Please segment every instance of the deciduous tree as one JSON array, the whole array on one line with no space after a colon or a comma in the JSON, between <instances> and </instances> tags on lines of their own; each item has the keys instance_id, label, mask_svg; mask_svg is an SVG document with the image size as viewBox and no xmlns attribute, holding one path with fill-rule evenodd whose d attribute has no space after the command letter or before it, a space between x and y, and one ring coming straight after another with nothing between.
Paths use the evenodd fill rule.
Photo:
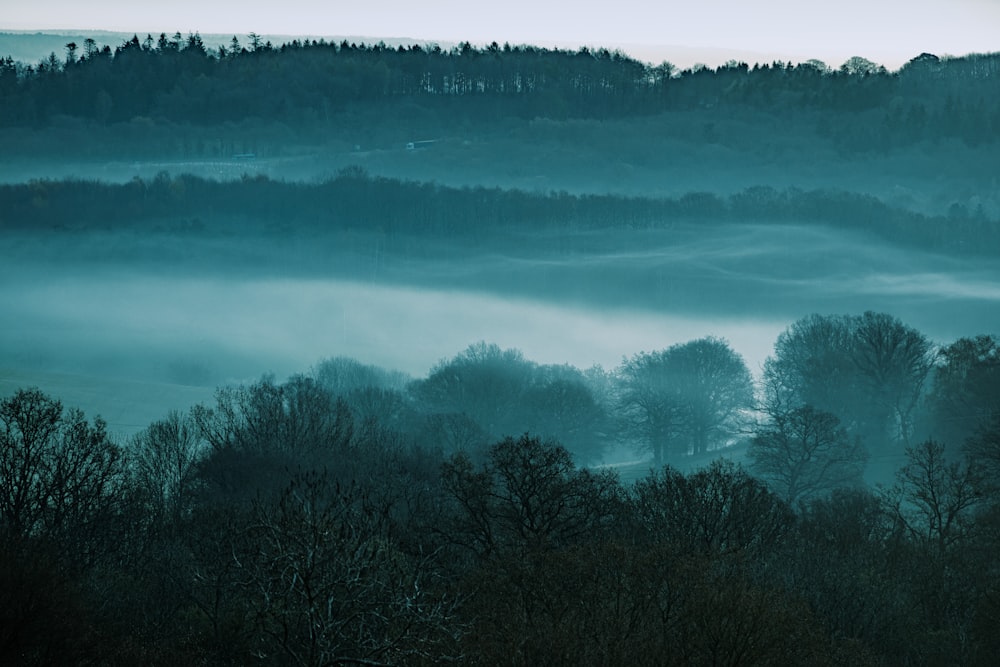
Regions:
<instances>
[{"instance_id":1,"label":"deciduous tree","mask_svg":"<svg viewBox=\"0 0 1000 667\"><path fill-rule=\"evenodd\" d=\"M927 428L936 439L949 447L961 445L970 437L988 428L1000 412L1000 342L993 336L982 335L971 338L962 338L942 348L937 355L937 362L932 373L931 390L927 400L928 422Z\"/></svg>"},{"instance_id":2,"label":"deciduous tree","mask_svg":"<svg viewBox=\"0 0 1000 667\"><path fill-rule=\"evenodd\" d=\"M913 432L914 412L922 395L925 380L932 366L932 345L922 334L887 314L867 312L860 316L830 316L812 315L794 323L780 335L775 345L775 354L764 363L764 409L773 417L807 405L834 414L851 434L861 436L869 450L883 449L888 445L907 445Z\"/></svg>"},{"instance_id":3,"label":"deciduous tree","mask_svg":"<svg viewBox=\"0 0 1000 667\"><path fill-rule=\"evenodd\" d=\"M857 486L863 483L863 475L867 454L858 437L849 435L835 415L806 406L777 415L754 436L747 453L751 461L751 470L766 480L785 501L794 506L806 498L824 494L836 488Z\"/></svg>"},{"instance_id":4,"label":"deciduous tree","mask_svg":"<svg viewBox=\"0 0 1000 667\"><path fill-rule=\"evenodd\" d=\"M105 423L99 416L91 425L79 409L65 410L60 402L35 389L26 389L0 401L0 529L7 536L19 538L40 537L51 540L79 566L100 556L99 545L114 537L106 532L113 524L124 475L123 452L107 435Z\"/></svg>"},{"instance_id":5,"label":"deciduous tree","mask_svg":"<svg viewBox=\"0 0 1000 667\"><path fill-rule=\"evenodd\" d=\"M148 509L159 519L170 517L177 519L190 503L199 459L204 454L205 444L198 433L197 426L190 416L173 410L165 418L152 423L131 439L132 464L136 480L149 504Z\"/></svg>"},{"instance_id":6,"label":"deciduous tree","mask_svg":"<svg viewBox=\"0 0 1000 667\"><path fill-rule=\"evenodd\" d=\"M629 432L652 452L657 463L662 462L667 454L680 455L699 453L722 446L741 432L754 399L752 379L743 359L722 339L708 337L652 353L643 352L625 361L618 371L620 382L619 403Z\"/></svg>"},{"instance_id":7,"label":"deciduous tree","mask_svg":"<svg viewBox=\"0 0 1000 667\"><path fill-rule=\"evenodd\" d=\"M276 502L256 501L243 541L234 547L233 556L245 596L252 606L260 633L258 652L262 658L282 654L294 664L315 666L359 664L364 665L418 664L427 660L457 659L456 640L461 633L455 614L457 600L442 590L435 590L426 562L415 561L403 553L394 542L385 516L366 500L365 490L355 486L341 486L325 475L309 474L295 478Z\"/></svg>"}]
</instances>

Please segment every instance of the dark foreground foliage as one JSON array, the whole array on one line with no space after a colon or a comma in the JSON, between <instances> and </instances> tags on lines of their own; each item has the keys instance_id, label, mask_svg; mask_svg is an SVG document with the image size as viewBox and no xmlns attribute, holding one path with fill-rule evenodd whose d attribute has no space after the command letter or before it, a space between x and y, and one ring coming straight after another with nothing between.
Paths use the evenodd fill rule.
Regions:
<instances>
[{"instance_id":1,"label":"dark foreground foliage","mask_svg":"<svg viewBox=\"0 0 1000 667\"><path fill-rule=\"evenodd\" d=\"M518 392L547 378L563 397L567 381L597 388L596 378L531 364L517 353L479 344L434 369L428 378L408 385L404 377L345 359L329 360L311 377L219 389L215 404L169 414L121 446L108 437L103 426L36 390L22 390L0 401L0 661L9 665L130 664L415 665L451 663L493 665L991 665L996 654L1000 498L991 468L996 457L996 421L981 420L965 456L932 440L905 448L905 461L894 486L875 493L849 477L834 476L823 489L775 485L781 495L737 464L721 459L687 474L668 464L627 485L610 469L580 468L562 445L531 435L495 437L478 420L515 410ZM825 447L848 446L856 431L827 412L805 406L781 412L774 403L773 419L757 426L758 440L796 446L815 458L807 433L815 426ZM505 403L475 392L475 379L497 377ZM954 376L961 340L935 372ZM990 360L965 359L986 379ZM764 472L773 478L774 450ZM472 393L457 393L458 377Z\"/></svg>"}]
</instances>

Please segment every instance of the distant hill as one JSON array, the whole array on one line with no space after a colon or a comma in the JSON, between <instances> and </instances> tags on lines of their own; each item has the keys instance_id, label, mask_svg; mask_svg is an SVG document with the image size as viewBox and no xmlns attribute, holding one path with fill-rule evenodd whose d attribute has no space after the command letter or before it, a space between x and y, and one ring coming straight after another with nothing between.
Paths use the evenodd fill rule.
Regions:
<instances>
[{"instance_id":1,"label":"distant hill","mask_svg":"<svg viewBox=\"0 0 1000 667\"><path fill-rule=\"evenodd\" d=\"M20 31L0 31L0 58L10 56L13 60L28 64L35 64L55 53L61 60L66 58L66 44L74 42L81 47L86 39L90 38L100 45L109 45L113 49L135 36L142 40L149 34L155 39L160 33L89 30L69 31L64 30ZM401 37L392 38L351 35L296 35L260 34L261 40L277 46L295 39L304 40L322 40L338 43L345 41L358 44L375 44L381 42L393 47L401 46L408 47L414 44L425 45L428 41ZM200 35L207 48L216 50L220 45L228 48L234 35L244 44L249 40L246 34L212 33ZM453 42L434 41L443 49L449 49L455 46Z\"/></svg>"},{"instance_id":2,"label":"distant hill","mask_svg":"<svg viewBox=\"0 0 1000 667\"><path fill-rule=\"evenodd\" d=\"M581 47L619 49L639 61L655 64L667 61L682 69L689 69L701 64L714 68L731 61L754 63L791 62L804 62L812 58L820 58L835 68L852 55L863 55L893 71L906 64L906 56L888 52L856 54L843 49L828 49L822 52L799 53L716 47L698 47L680 44L634 43L587 44L564 42L556 42L545 46L574 50ZM0 57L10 56L16 60L27 63L36 63L54 53L61 56L65 54L65 44L73 40L79 44L89 37L101 44L110 44L113 48L135 35L142 40L149 31L124 32L93 30L0 30ZM434 38L360 35L291 35L267 33L261 35L262 39L278 45L295 40L323 40L339 43L345 40L357 44L375 44L382 42L393 47L402 46L437 44L443 49L450 49L459 42ZM203 33L202 38L208 47L228 46L234 34L228 33ZM236 33L239 39L245 43L247 35ZM150 33L155 39L164 30Z\"/></svg>"},{"instance_id":3,"label":"distant hill","mask_svg":"<svg viewBox=\"0 0 1000 667\"><path fill-rule=\"evenodd\" d=\"M860 56L835 69L819 61L754 65L735 61L716 68L645 64L620 51L586 47L574 50L520 45L428 45L329 39L292 39L266 35L234 36L97 34L94 38L66 33L45 36L51 57L31 66L0 56L0 143L3 147L0 181L21 182L41 174L117 180L190 170L221 179L246 173L312 180L358 164L375 174L451 184L667 196L700 190L728 195L755 186L841 189L874 195L895 205L931 212L998 215L1000 202L994 175L998 170L1000 53L945 57L922 53L894 72ZM427 139L436 139L432 150L405 150ZM73 57L54 48L74 41ZM30 41L31 35L8 33Z\"/></svg>"}]
</instances>

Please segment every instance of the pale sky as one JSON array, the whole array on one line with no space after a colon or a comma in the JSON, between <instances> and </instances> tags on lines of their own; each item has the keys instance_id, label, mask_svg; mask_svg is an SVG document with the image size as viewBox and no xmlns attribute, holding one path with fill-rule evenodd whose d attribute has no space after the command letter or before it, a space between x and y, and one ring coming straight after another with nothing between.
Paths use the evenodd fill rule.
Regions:
<instances>
[{"instance_id":1,"label":"pale sky","mask_svg":"<svg viewBox=\"0 0 1000 667\"><path fill-rule=\"evenodd\" d=\"M548 47L604 46L622 49L643 60L655 62L666 59L684 66L695 48L703 51L707 65L731 55L752 61L757 54L762 62L777 58L796 61L819 57L835 67L852 55L864 56L893 68L924 51L942 55L1000 51L1000 0L757 0L614 0L577 0L571 3L546 0L426 0L161 0L155 3L144 0L0 0L0 30L99 29L140 33L181 32L282 35L404 37L423 41L530 44Z\"/></svg>"}]
</instances>

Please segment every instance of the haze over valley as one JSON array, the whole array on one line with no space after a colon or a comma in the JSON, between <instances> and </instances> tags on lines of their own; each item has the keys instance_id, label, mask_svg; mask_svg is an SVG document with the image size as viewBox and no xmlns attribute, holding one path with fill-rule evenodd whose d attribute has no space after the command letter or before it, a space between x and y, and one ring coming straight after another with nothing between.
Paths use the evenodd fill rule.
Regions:
<instances>
[{"instance_id":1,"label":"haze over valley","mask_svg":"<svg viewBox=\"0 0 1000 667\"><path fill-rule=\"evenodd\" d=\"M3 331L6 368L27 374L33 370L113 375L134 380L178 381L177 366L201 366L201 384L250 379L267 371L290 376L334 352L419 376L441 359L480 339L516 348L539 361L611 368L629 354L713 334L725 337L757 373L787 324L809 313L890 312L943 344L970 332L996 330L1000 281L994 260L988 257L960 257L897 246L866 234L805 225L749 223L675 224L664 230L595 230L576 233L519 232L489 248L450 241L431 247L419 240L358 235L347 250L340 239L275 228L247 235L247 227L199 222L155 231L54 231L43 238L10 235L18 254L5 266L0 298L11 324Z\"/></svg>"},{"instance_id":2,"label":"haze over valley","mask_svg":"<svg viewBox=\"0 0 1000 667\"><path fill-rule=\"evenodd\" d=\"M797 59L656 62L616 46L651 42L608 19L609 47L571 42L543 5L535 22L553 41L524 42L501 14L509 42L421 39L438 26L397 7L414 31L393 39L319 36L370 33L364 8L345 9L334 31L315 7L316 29L286 34L283 14L257 32L220 37L214 12L200 13L210 32L0 31L0 664L535 665L991 665L997 654L1000 526L1000 59L974 27L996 14L980 2L960 0L932 27L912 11L880 52L872 38L887 15L874 9L854 33ZM727 15L707 42L703 17L674 7L703 54L793 54L804 47L769 18L790 8L775 0L751 17L767 44L733 29L748 7L721 2L712 15ZM579 29L598 10L585 7L564 22ZM824 62L856 43L872 49ZM929 42L908 55L907 34ZM961 42L964 52L930 51Z\"/></svg>"}]
</instances>

